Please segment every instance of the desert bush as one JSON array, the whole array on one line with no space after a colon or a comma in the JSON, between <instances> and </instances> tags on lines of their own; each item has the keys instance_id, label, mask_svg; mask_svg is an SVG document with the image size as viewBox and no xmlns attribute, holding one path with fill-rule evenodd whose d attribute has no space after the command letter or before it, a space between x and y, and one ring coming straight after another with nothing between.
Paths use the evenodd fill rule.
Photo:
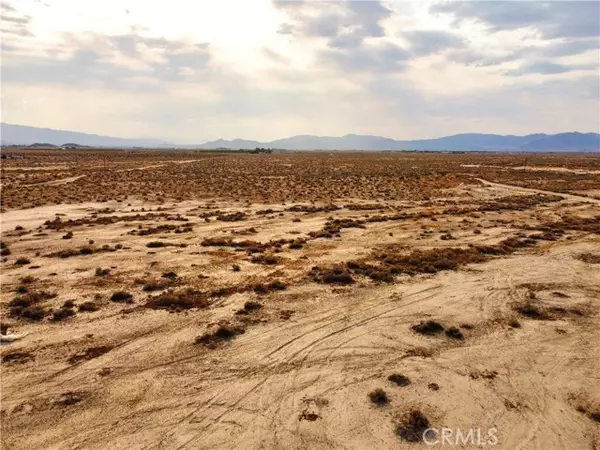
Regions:
<instances>
[{"instance_id":1,"label":"desert bush","mask_svg":"<svg viewBox=\"0 0 600 450\"><path fill-rule=\"evenodd\" d=\"M268 289L272 291L282 291L287 289L287 285L283 282L279 280L274 280L268 284Z\"/></svg>"},{"instance_id":2,"label":"desert bush","mask_svg":"<svg viewBox=\"0 0 600 450\"><path fill-rule=\"evenodd\" d=\"M276 257L277 256L271 255L260 254L252 257L251 260L252 263L266 265L274 265L280 262L280 258Z\"/></svg>"},{"instance_id":3,"label":"desert bush","mask_svg":"<svg viewBox=\"0 0 600 450\"><path fill-rule=\"evenodd\" d=\"M396 427L396 434L402 439L408 442L421 442L424 438L424 434L430 427L429 421L422 412L415 410L411 410Z\"/></svg>"},{"instance_id":4,"label":"desert bush","mask_svg":"<svg viewBox=\"0 0 600 450\"><path fill-rule=\"evenodd\" d=\"M463 334L458 328L453 326L449 328L445 331L445 335L448 337L459 340L465 339Z\"/></svg>"},{"instance_id":5,"label":"desert bush","mask_svg":"<svg viewBox=\"0 0 600 450\"><path fill-rule=\"evenodd\" d=\"M238 324L233 324L224 320L210 330L195 338L195 343L198 344L203 345L209 348L215 348L222 342L231 340L236 336L245 333L245 326Z\"/></svg>"},{"instance_id":6,"label":"desert bush","mask_svg":"<svg viewBox=\"0 0 600 450\"><path fill-rule=\"evenodd\" d=\"M206 292L195 290L191 288L177 291L170 290L157 296L149 298L144 306L151 309L166 309L179 310L195 308L207 308L210 304L208 298L209 296Z\"/></svg>"},{"instance_id":7,"label":"desert bush","mask_svg":"<svg viewBox=\"0 0 600 450\"><path fill-rule=\"evenodd\" d=\"M34 306L20 307L14 307L10 308L10 315L14 317L18 317L26 320L33 321L40 321L49 313L43 306L39 305L32 305Z\"/></svg>"},{"instance_id":8,"label":"desert bush","mask_svg":"<svg viewBox=\"0 0 600 450\"><path fill-rule=\"evenodd\" d=\"M585 253L578 255L577 258L578 259L588 264L600 264L600 254L586 253Z\"/></svg>"},{"instance_id":9,"label":"desert bush","mask_svg":"<svg viewBox=\"0 0 600 450\"><path fill-rule=\"evenodd\" d=\"M259 303L254 301L249 301L245 302L244 307L236 312L236 314L241 315L246 315L254 311L258 310L262 308L262 304Z\"/></svg>"},{"instance_id":10,"label":"desert bush","mask_svg":"<svg viewBox=\"0 0 600 450\"><path fill-rule=\"evenodd\" d=\"M335 266L337 267L323 269L319 267L313 267L309 273L309 277L315 282L325 284L336 284L345 285L352 284L356 281L354 279L346 268L341 266Z\"/></svg>"},{"instance_id":11,"label":"desert bush","mask_svg":"<svg viewBox=\"0 0 600 450\"><path fill-rule=\"evenodd\" d=\"M421 323L411 326L412 330L420 334L427 335L435 335L440 333L445 330L442 325L435 321L431 320L420 322Z\"/></svg>"},{"instance_id":12,"label":"desert bush","mask_svg":"<svg viewBox=\"0 0 600 450\"><path fill-rule=\"evenodd\" d=\"M399 386L406 386L410 384L411 384L411 382L409 378L403 375L399 374L393 374L389 376L388 375L388 380Z\"/></svg>"},{"instance_id":13,"label":"desert bush","mask_svg":"<svg viewBox=\"0 0 600 450\"><path fill-rule=\"evenodd\" d=\"M142 289L146 292L152 292L166 289L172 286L173 284L172 280L170 279L164 279L166 280L148 282L144 284Z\"/></svg>"},{"instance_id":14,"label":"desert bush","mask_svg":"<svg viewBox=\"0 0 600 450\"><path fill-rule=\"evenodd\" d=\"M372 403L377 406L384 406L388 404L389 403L389 399L386 393L383 389L379 388L377 388L369 393L368 396Z\"/></svg>"},{"instance_id":15,"label":"desert bush","mask_svg":"<svg viewBox=\"0 0 600 450\"><path fill-rule=\"evenodd\" d=\"M120 303L132 303L133 301L133 296L131 293L124 291L116 291L111 295L110 300L110 301Z\"/></svg>"},{"instance_id":16,"label":"desert bush","mask_svg":"<svg viewBox=\"0 0 600 450\"><path fill-rule=\"evenodd\" d=\"M110 274L110 269L95 268L95 276L102 277L106 276Z\"/></svg>"},{"instance_id":17,"label":"desert bush","mask_svg":"<svg viewBox=\"0 0 600 450\"><path fill-rule=\"evenodd\" d=\"M81 361L90 360L99 357L108 352L112 350L115 346L107 345L98 346L90 347L83 351L75 354L71 356L67 361L71 364L75 364Z\"/></svg>"},{"instance_id":18,"label":"desert bush","mask_svg":"<svg viewBox=\"0 0 600 450\"><path fill-rule=\"evenodd\" d=\"M94 302L90 301L86 301L86 302L81 303L77 309L81 312L94 312L99 310L100 306Z\"/></svg>"},{"instance_id":19,"label":"desert bush","mask_svg":"<svg viewBox=\"0 0 600 450\"><path fill-rule=\"evenodd\" d=\"M57 321L61 321L67 318L75 315L75 311L70 307L64 307L64 306L61 308L53 311L51 320L57 322Z\"/></svg>"},{"instance_id":20,"label":"desert bush","mask_svg":"<svg viewBox=\"0 0 600 450\"><path fill-rule=\"evenodd\" d=\"M32 276L28 275L21 278L20 281L21 284L31 284L38 280Z\"/></svg>"}]
</instances>

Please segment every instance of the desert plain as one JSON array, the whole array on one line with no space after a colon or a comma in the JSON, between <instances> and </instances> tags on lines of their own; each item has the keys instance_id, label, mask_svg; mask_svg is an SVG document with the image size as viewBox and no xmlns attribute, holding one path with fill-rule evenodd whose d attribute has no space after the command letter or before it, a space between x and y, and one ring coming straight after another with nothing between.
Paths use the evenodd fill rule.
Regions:
<instances>
[{"instance_id":1,"label":"desert plain","mask_svg":"<svg viewBox=\"0 0 600 450\"><path fill-rule=\"evenodd\" d=\"M2 149L23 159L2 159L1 278L2 345L1 351L1 444L3 449L398 449L424 448L599 449L600 437L600 154L509 154L386 152L276 152L271 154L170 150L84 150ZM479 430L481 436L457 442L457 431ZM440 430L451 430L443 442Z\"/></svg>"}]
</instances>

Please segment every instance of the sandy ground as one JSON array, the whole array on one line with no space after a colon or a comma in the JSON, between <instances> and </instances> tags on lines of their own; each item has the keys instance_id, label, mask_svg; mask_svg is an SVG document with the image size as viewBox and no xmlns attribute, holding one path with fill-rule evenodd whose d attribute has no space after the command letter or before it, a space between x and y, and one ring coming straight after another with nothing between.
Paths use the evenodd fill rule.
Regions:
<instances>
[{"instance_id":1,"label":"sandy ground","mask_svg":"<svg viewBox=\"0 0 600 450\"><path fill-rule=\"evenodd\" d=\"M13 253L2 265L3 318L16 333L30 333L22 339L2 347L2 449L344 449L477 448L477 442L431 445L407 442L396 433L410 411L419 410L434 429L480 429L484 443L490 429L498 437L497 449L600 449L600 428L590 415L600 412L599 374L600 370L600 266L580 260L582 254L600 254L599 235L570 229L559 239L448 272L397 277L393 283L377 283L362 277L350 286L322 285L307 279L309 268L368 256L372 250L391 244L422 249L494 244L519 232L523 226L574 214L588 218L600 214L598 200L565 194L560 202L545 203L523 210L445 216L442 206L434 206L439 218L370 223L364 228L344 228L338 238L309 240L301 250L277 253L284 262L271 266L256 264L244 252L199 244L207 236L264 241L302 237L324 226L328 217L353 218L380 213L376 211L283 212L284 205L253 205L231 202L191 201L161 204L111 202L53 206L9 211L2 215L2 239ZM141 307L153 293L144 292L135 278L160 279L161 272L176 271L180 285L206 290L253 281L280 279L288 284L287 290L261 295L248 291L213 299L208 308L175 312ZM67 299L79 304L96 298L102 309L57 321L25 322L7 316L7 305L26 274L37 278L30 287L59 293L47 304L56 309ZM516 194L531 195L531 190L485 182L483 186L464 186L448 191L448 199L459 200L460 206ZM59 231L45 229L43 223L62 213L61 220L144 214L158 214L154 220L79 225ZM211 349L193 342L220 320L242 321L246 332ZM186 223L168 220L159 214L187 216L194 225L191 232L135 236L128 233L141 227ZM465 339L417 334L411 327L426 319L460 329ZM84 246L92 239L95 246L122 244L122 250L67 258L47 257L49 253ZM515 307L533 301L540 307L566 311L547 321L518 314ZM245 211L248 219L236 223L198 218L212 207L226 212ZM421 203L386 202L381 211L411 212L433 209ZM134 294L134 304L109 302L110 293L123 289ZM387 393L389 403L375 406L367 395L379 387ZM263 307L244 316L235 315L250 299ZM187 247L147 248L146 243L159 240ZM398 386L387 379L394 373L409 378L409 385ZM94 276L96 267L112 268L108 278ZM28 266L13 265L20 255L32 259ZM93 357L81 356L101 346L106 349ZM453 240L440 240L440 235L451 232ZM61 238L69 230L74 231L71 239ZM269 207L274 213L256 214ZM478 223L481 233L472 233Z\"/></svg>"}]
</instances>

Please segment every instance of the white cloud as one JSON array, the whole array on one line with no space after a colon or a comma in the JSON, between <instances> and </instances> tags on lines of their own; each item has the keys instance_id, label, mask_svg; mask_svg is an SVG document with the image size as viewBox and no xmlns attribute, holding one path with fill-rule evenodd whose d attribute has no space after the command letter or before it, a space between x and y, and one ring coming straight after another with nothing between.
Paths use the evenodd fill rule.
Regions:
<instances>
[{"instance_id":1,"label":"white cloud","mask_svg":"<svg viewBox=\"0 0 600 450\"><path fill-rule=\"evenodd\" d=\"M178 141L197 142L221 137L266 140L293 134L341 135L348 133L376 134L406 139L462 132L529 133L574 130L597 131L600 120L597 89L587 88L600 69L598 34L593 34L599 18L564 8L535 2L439 2L367 1L273 2L269 0L177 0L151 2L144 0L79 1L75 0L8 0L2 6L2 119L7 122L129 137L158 137ZM570 2L571 9L580 3Z\"/></svg>"}]
</instances>

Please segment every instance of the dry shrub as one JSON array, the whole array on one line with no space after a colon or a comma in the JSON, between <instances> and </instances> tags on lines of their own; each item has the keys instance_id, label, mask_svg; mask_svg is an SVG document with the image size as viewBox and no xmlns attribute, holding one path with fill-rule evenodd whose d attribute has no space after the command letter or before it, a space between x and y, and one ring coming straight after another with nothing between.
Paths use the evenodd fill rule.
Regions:
<instances>
[{"instance_id":1,"label":"dry shrub","mask_svg":"<svg viewBox=\"0 0 600 450\"><path fill-rule=\"evenodd\" d=\"M244 307L236 312L237 315L247 315L252 312L258 310L262 308L262 304L259 303L254 301L249 301L245 302Z\"/></svg>"},{"instance_id":2,"label":"dry shrub","mask_svg":"<svg viewBox=\"0 0 600 450\"><path fill-rule=\"evenodd\" d=\"M425 273L433 273L446 270L455 270L467 264L485 262L493 255L506 255L514 252L521 248L535 245L535 241L530 239L509 238L494 246L476 246L465 248L437 248L426 250L415 250L408 254L398 252L394 245L390 245L387 251L375 255L378 265L370 264L364 261L351 261L346 264L346 268L335 268L330 270L346 272L350 276L354 274L366 276L375 281L392 282L394 276L401 274L415 275ZM312 269L309 275L316 281L322 278L319 274L323 269L316 270Z\"/></svg>"},{"instance_id":3,"label":"dry shrub","mask_svg":"<svg viewBox=\"0 0 600 450\"><path fill-rule=\"evenodd\" d=\"M309 236L314 239L321 238L331 238L334 236L339 235L343 228L365 228L364 222L359 220L350 219L346 218L347 219L336 219L327 221L322 229L318 231L309 233Z\"/></svg>"},{"instance_id":4,"label":"dry shrub","mask_svg":"<svg viewBox=\"0 0 600 450\"><path fill-rule=\"evenodd\" d=\"M10 316L24 319L32 321L41 321L49 313L41 304L49 299L55 298L57 294L44 291L31 291L12 299L8 304Z\"/></svg>"},{"instance_id":5,"label":"dry shrub","mask_svg":"<svg viewBox=\"0 0 600 450\"><path fill-rule=\"evenodd\" d=\"M184 289L186 290L173 291L171 290L157 296L149 298L144 306L151 309L166 309L179 310L195 308L205 308L209 306L208 294L206 292L195 290L191 288Z\"/></svg>"},{"instance_id":6,"label":"dry shrub","mask_svg":"<svg viewBox=\"0 0 600 450\"><path fill-rule=\"evenodd\" d=\"M453 326L453 327L448 328L445 332L445 334L447 337L459 340L463 340L464 339L464 335L463 334L458 328Z\"/></svg>"},{"instance_id":7,"label":"dry shrub","mask_svg":"<svg viewBox=\"0 0 600 450\"><path fill-rule=\"evenodd\" d=\"M471 263L479 263L485 261L486 257L482 253L476 249L470 248L466 249L460 248L439 248L428 250L416 250L407 255L382 254L377 257L391 273L402 273L413 275L424 273L434 273L445 270L454 270L461 266Z\"/></svg>"},{"instance_id":8,"label":"dry shrub","mask_svg":"<svg viewBox=\"0 0 600 450\"><path fill-rule=\"evenodd\" d=\"M32 276L28 275L26 276L21 278L20 281L21 284L29 284L33 283L38 280Z\"/></svg>"},{"instance_id":9,"label":"dry shrub","mask_svg":"<svg viewBox=\"0 0 600 450\"><path fill-rule=\"evenodd\" d=\"M10 312L11 316L15 317L19 317L26 320L33 321L41 321L49 312L44 307L37 305L23 308L11 308Z\"/></svg>"},{"instance_id":10,"label":"dry shrub","mask_svg":"<svg viewBox=\"0 0 600 450\"><path fill-rule=\"evenodd\" d=\"M382 389L381 388L377 388L369 393L368 396L372 403L377 406L384 406L388 404L389 403L389 399L386 392Z\"/></svg>"},{"instance_id":11,"label":"dry shrub","mask_svg":"<svg viewBox=\"0 0 600 450\"><path fill-rule=\"evenodd\" d=\"M388 380L399 386L406 386L410 384L411 384L411 382L409 378L403 375L399 374L393 374L389 376L388 375Z\"/></svg>"},{"instance_id":12,"label":"dry shrub","mask_svg":"<svg viewBox=\"0 0 600 450\"><path fill-rule=\"evenodd\" d=\"M154 281L148 282L144 284L142 289L146 292L152 292L166 289L172 286L173 282L169 279L164 279L166 280Z\"/></svg>"},{"instance_id":13,"label":"dry shrub","mask_svg":"<svg viewBox=\"0 0 600 450\"><path fill-rule=\"evenodd\" d=\"M122 248L118 243L115 247L111 247L107 244L106 244L99 248L92 246L86 246L76 249L63 250L56 252L49 253L44 257L56 257L65 259L67 258L85 255L90 255L95 253L110 252L114 252Z\"/></svg>"},{"instance_id":14,"label":"dry shrub","mask_svg":"<svg viewBox=\"0 0 600 450\"><path fill-rule=\"evenodd\" d=\"M132 303L133 301L133 296L131 293L124 291L117 291L112 294L110 298L111 302L124 303Z\"/></svg>"},{"instance_id":15,"label":"dry shrub","mask_svg":"<svg viewBox=\"0 0 600 450\"><path fill-rule=\"evenodd\" d=\"M7 245L4 242L0 241L0 256L7 256L11 255L11 252Z\"/></svg>"},{"instance_id":16,"label":"dry shrub","mask_svg":"<svg viewBox=\"0 0 600 450\"><path fill-rule=\"evenodd\" d=\"M260 254L252 257L251 260L252 263L266 265L274 265L278 264L281 260L282 259L274 255L270 255Z\"/></svg>"},{"instance_id":17,"label":"dry shrub","mask_svg":"<svg viewBox=\"0 0 600 450\"><path fill-rule=\"evenodd\" d=\"M239 212L235 212L227 214L221 214L216 217L218 221L233 222L242 221L246 220L248 216L243 212L237 211Z\"/></svg>"},{"instance_id":18,"label":"dry shrub","mask_svg":"<svg viewBox=\"0 0 600 450\"><path fill-rule=\"evenodd\" d=\"M427 335L436 335L444 331L444 327L437 322L432 320L427 320L429 321L424 321L412 326L412 330L420 334Z\"/></svg>"},{"instance_id":19,"label":"dry shrub","mask_svg":"<svg viewBox=\"0 0 600 450\"><path fill-rule=\"evenodd\" d=\"M83 396L80 394L72 392L68 392L64 394L56 401L56 405L63 406L71 406L80 402L83 401Z\"/></svg>"},{"instance_id":20,"label":"dry shrub","mask_svg":"<svg viewBox=\"0 0 600 450\"><path fill-rule=\"evenodd\" d=\"M327 268L313 267L309 273L309 277L315 282L325 284L333 284L344 285L353 284L355 281L346 267L338 266L337 267Z\"/></svg>"},{"instance_id":21,"label":"dry shrub","mask_svg":"<svg viewBox=\"0 0 600 450\"><path fill-rule=\"evenodd\" d=\"M69 317L75 316L75 312L71 306L71 308L67 307L63 307L61 308L53 311L51 320L55 322L61 321Z\"/></svg>"},{"instance_id":22,"label":"dry shrub","mask_svg":"<svg viewBox=\"0 0 600 450\"><path fill-rule=\"evenodd\" d=\"M285 211L292 212L302 212L309 213L324 212L328 212L335 211L341 209L338 205L330 204L322 206L302 205L294 205L285 209Z\"/></svg>"},{"instance_id":23,"label":"dry shrub","mask_svg":"<svg viewBox=\"0 0 600 450\"><path fill-rule=\"evenodd\" d=\"M424 440L424 434L430 427L429 421L423 413L418 410L412 410L396 425L396 434L402 439L408 442L420 442Z\"/></svg>"},{"instance_id":24,"label":"dry shrub","mask_svg":"<svg viewBox=\"0 0 600 450\"><path fill-rule=\"evenodd\" d=\"M542 225L534 228L541 231L554 232L562 232L567 230L571 230L587 232L595 234L600 234L600 215L593 217L586 217L586 218L574 216L564 218L561 221L545 223Z\"/></svg>"},{"instance_id":25,"label":"dry shrub","mask_svg":"<svg viewBox=\"0 0 600 450\"><path fill-rule=\"evenodd\" d=\"M9 364L23 364L34 360L34 356L30 352L22 351L12 351L4 354L1 358L2 363Z\"/></svg>"},{"instance_id":26,"label":"dry shrub","mask_svg":"<svg viewBox=\"0 0 600 450\"><path fill-rule=\"evenodd\" d=\"M82 352L77 353L71 356L68 360L69 364L75 364L81 361L90 360L98 357L112 350L115 346L106 345L102 346L97 346L88 348Z\"/></svg>"},{"instance_id":27,"label":"dry shrub","mask_svg":"<svg viewBox=\"0 0 600 450\"><path fill-rule=\"evenodd\" d=\"M79 305L78 310L81 312L94 312L99 310L100 306L94 302L90 301L86 301Z\"/></svg>"},{"instance_id":28,"label":"dry shrub","mask_svg":"<svg viewBox=\"0 0 600 450\"><path fill-rule=\"evenodd\" d=\"M588 264L600 264L600 254L595 254L591 253L587 252L589 253L583 253L577 256L577 260L578 259Z\"/></svg>"},{"instance_id":29,"label":"dry shrub","mask_svg":"<svg viewBox=\"0 0 600 450\"><path fill-rule=\"evenodd\" d=\"M267 285L269 291L282 291L287 289L287 284L280 280L274 280Z\"/></svg>"},{"instance_id":30,"label":"dry shrub","mask_svg":"<svg viewBox=\"0 0 600 450\"><path fill-rule=\"evenodd\" d=\"M391 282L394 280L393 274L396 272L392 270L388 271L379 267L373 266L373 265L358 261L351 261L346 264L347 268L355 274L366 276L374 281Z\"/></svg>"},{"instance_id":31,"label":"dry shrub","mask_svg":"<svg viewBox=\"0 0 600 450\"><path fill-rule=\"evenodd\" d=\"M232 340L236 336L245 333L245 326L238 324L233 324L226 321L222 321L209 330L195 339L195 343L203 345L209 348L216 348L221 342Z\"/></svg>"}]
</instances>

